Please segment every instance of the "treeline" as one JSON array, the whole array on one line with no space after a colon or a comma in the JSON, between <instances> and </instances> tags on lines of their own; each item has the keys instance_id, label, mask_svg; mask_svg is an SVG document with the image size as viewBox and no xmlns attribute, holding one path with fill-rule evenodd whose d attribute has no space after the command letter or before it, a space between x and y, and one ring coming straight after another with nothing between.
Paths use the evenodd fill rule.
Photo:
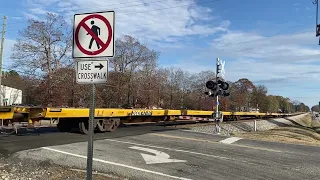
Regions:
<instances>
[{"instance_id":1,"label":"treeline","mask_svg":"<svg viewBox=\"0 0 320 180\"><path fill-rule=\"evenodd\" d=\"M172 109L185 109L212 110L215 106L215 101L203 93L206 91L205 83L210 79L214 79L215 75L214 71L204 71L194 74L188 72L181 69L173 68L162 68L157 65L157 61L159 57L159 53L149 48L133 37L129 36L123 36L115 41L116 53L114 58L110 58L108 83L96 86L96 107L125 108L131 107L138 108L151 108L158 107ZM28 27L21 32L19 39L14 46L11 58L13 61L13 68L18 69L18 73L13 71L9 72L2 84L10 86L19 86L23 91L23 98L24 104L32 104L48 106L88 107L90 96L90 85L80 85L76 83L75 63L70 57L72 38L71 28L67 26L62 17L52 14L48 14L47 18L42 23L30 18ZM261 112L286 112L309 111L309 107L302 103L296 102L284 97L273 95L267 95L267 88L262 85L256 85L246 78L240 78L235 82L230 82L230 90L231 96L220 98L220 109L227 111L247 111L253 108L259 108Z\"/></svg>"},{"instance_id":2,"label":"treeline","mask_svg":"<svg viewBox=\"0 0 320 180\"><path fill-rule=\"evenodd\" d=\"M319 105L315 105L313 106L312 106L311 110L316 112L320 112L320 110Z\"/></svg>"}]
</instances>

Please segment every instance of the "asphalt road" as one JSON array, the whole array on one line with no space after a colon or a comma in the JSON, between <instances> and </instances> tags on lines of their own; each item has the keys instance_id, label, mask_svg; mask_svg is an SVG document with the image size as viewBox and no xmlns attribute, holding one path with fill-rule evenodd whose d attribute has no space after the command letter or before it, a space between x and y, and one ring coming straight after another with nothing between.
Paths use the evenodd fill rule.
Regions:
<instances>
[{"instance_id":1,"label":"asphalt road","mask_svg":"<svg viewBox=\"0 0 320 180\"><path fill-rule=\"evenodd\" d=\"M94 159L93 166L96 171L127 177L129 179L233 179L319 179L320 175L320 155L319 157L320 147L306 146L267 142L233 138L222 136L196 133L182 130L177 130L171 127L147 126L140 127L120 128L115 133L95 134L94 149ZM77 168L86 168L87 138L85 135L66 133L56 133L52 132L48 134L44 133L21 136L4 137L0 137L0 148L3 154L11 154L15 152L20 158L44 161Z\"/></svg>"}]
</instances>

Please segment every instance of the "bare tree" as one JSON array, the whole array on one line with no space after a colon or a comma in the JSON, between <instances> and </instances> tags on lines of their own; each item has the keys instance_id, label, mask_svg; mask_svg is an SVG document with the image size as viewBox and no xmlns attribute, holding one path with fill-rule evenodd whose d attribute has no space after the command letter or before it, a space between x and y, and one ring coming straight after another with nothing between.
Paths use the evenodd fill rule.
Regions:
<instances>
[{"instance_id":1,"label":"bare tree","mask_svg":"<svg viewBox=\"0 0 320 180\"><path fill-rule=\"evenodd\" d=\"M70 27L62 17L55 14L48 13L45 20L41 21L29 19L27 28L19 32L19 37L13 47L13 52L11 58L13 61L13 68L18 68L23 72L28 74L43 73L51 79L51 75L58 69L64 66L69 66L73 63L68 55L71 49L72 32ZM50 90L52 84L49 79L48 83L48 86L49 96L48 98L50 101L52 93Z\"/></svg>"},{"instance_id":2,"label":"bare tree","mask_svg":"<svg viewBox=\"0 0 320 180\"><path fill-rule=\"evenodd\" d=\"M132 95L132 88L133 84L132 80L135 73L138 69L149 67L148 70L151 67L155 67L156 62L158 57L158 53L153 50L149 50L147 46L142 44L136 39L131 36L125 36L115 41L117 42L115 44L116 48L116 52L115 56L112 60L113 69L116 75L118 91L117 95L118 99L117 98L117 103L124 103L123 99L126 99L126 102L129 106L130 102L130 98ZM126 91L126 97L121 96L121 92Z\"/></svg>"},{"instance_id":3,"label":"bare tree","mask_svg":"<svg viewBox=\"0 0 320 180\"><path fill-rule=\"evenodd\" d=\"M264 111L268 110L267 109L267 89L266 87L262 85L259 85L254 88L253 89L251 95L251 103L253 107L259 108L259 110Z\"/></svg>"},{"instance_id":4,"label":"bare tree","mask_svg":"<svg viewBox=\"0 0 320 180\"><path fill-rule=\"evenodd\" d=\"M32 19L29 19L27 28L19 32L19 37L13 47L13 52L11 58L13 61L13 68L18 68L27 73L30 74L36 73L39 70L46 72L48 74L55 71L64 65L70 65L70 57L68 57L68 52L70 52L72 43L71 44L72 32L70 26L66 23L62 16L59 16L54 14L48 13L44 21L40 21Z\"/></svg>"}]
</instances>

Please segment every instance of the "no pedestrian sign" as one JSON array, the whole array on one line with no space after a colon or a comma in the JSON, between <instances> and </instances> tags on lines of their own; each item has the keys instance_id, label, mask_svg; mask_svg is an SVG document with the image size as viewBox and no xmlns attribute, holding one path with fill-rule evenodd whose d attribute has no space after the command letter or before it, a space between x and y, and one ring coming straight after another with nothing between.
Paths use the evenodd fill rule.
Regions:
<instances>
[{"instance_id":1,"label":"no pedestrian sign","mask_svg":"<svg viewBox=\"0 0 320 180\"><path fill-rule=\"evenodd\" d=\"M81 61L77 61L77 66L76 79L78 84L94 84L107 83L108 73L108 61L102 60L79 60Z\"/></svg>"},{"instance_id":2,"label":"no pedestrian sign","mask_svg":"<svg viewBox=\"0 0 320 180\"><path fill-rule=\"evenodd\" d=\"M114 33L115 15L115 11L109 11L108 12L77 14L74 15L73 40L73 58L111 57L113 57L115 48L114 47Z\"/></svg>"}]
</instances>

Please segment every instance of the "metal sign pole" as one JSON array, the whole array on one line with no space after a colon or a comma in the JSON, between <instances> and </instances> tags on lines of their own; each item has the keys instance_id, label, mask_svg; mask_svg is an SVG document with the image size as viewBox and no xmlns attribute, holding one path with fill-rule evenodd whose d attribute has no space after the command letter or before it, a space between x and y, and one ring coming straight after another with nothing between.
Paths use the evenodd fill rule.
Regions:
<instances>
[{"instance_id":1,"label":"metal sign pole","mask_svg":"<svg viewBox=\"0 0 320 180\"><path fill-rule=\"evenodd\" d=\"M221 59L217 58L216 63L216 83L218 83L218 79L219 69L219 66L218 68L220 60ZM218 120L219 114L218 116L219 110L218 109L219 103L218 99L219 100L218 95L216 95L216 96L216 117Z\"/></svg>"},{"instance_id":2,"label":"metal sign pole","mask_svg":"<svg viewBox=\"0 0 320 180\"><path fill-rule=\"evenodd\" d=\"M92 180L92 173L93 155L93 137L94 125L95 119L94 121L95 109L95 84L92 84L90 105L89 114L88 131L88 141L87 158L87 180Z\"/></svg>"},{"instance_id":3,"label":"metal sign pole","mask_svg":"<svg viewBox=\"0 0 320 180\"><path fill-rule=\"evenodd\" d=\"M216 118L220 117L219 116L218 114L219 112L218 107L219 109L219 99L217 94L216 99Z\"/></svg>"},{"instance_id":4,"label":"metal sign pole","mask_svg":"<svg viewBox=\"0 0 320 180\"><path fill-rule=\"evenodd\" d=\"M219 133L220 133L220 125L219 108L218 110L219 106L219 98L217 93L216 98L216 119L215 117L216 121L216 132ZM219 67L218 68L220 60L221 59L217 58L216 63L216 83L218 83L218 79Z\"/></svg>"},{"instance_id":5,"label":"metal sign pole","mask_svg":"<svg viewBox=\"0 0 320 180\"><path fill-rule=\"evenodd\" d=\"M78 59L76 67L76 82L79 84L91 84L91 95L90 102L88 128L84 128L86 134L88 134L87 159L87 173L86 180L92 180L93 158L93 140L94 130L96 126L95 113L95 95L96 89L95 84L106 84L108 79L108 60L100 59L95 60L95 58L110 57L114 57L115 51L114 27L115 25L115 11L107 11L103 12L96 12L77 14L74 15L73 32L72 57L75 59L79 58L90 58L88 59ZM96 41L96 49L92 45L93 41ZM101 30L101 34L97 32L97 27ZM92 24L91 28L86 24ZM86 119L83 123L86 125Z\"/></svg>"}]
</instances>

